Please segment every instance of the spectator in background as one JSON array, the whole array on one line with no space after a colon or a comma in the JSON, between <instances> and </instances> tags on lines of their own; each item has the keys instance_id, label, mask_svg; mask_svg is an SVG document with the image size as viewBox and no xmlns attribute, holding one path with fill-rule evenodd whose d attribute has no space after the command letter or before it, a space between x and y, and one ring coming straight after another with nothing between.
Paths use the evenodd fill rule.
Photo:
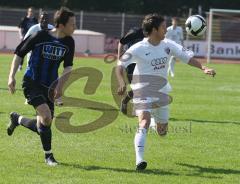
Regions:
<instances>
[{"instance_id":1,"label":"spectator in background","mask_svg":"<svg viewBox=\"0 0 240 184\"><path fill-rule=\"evenodd\" d=\"M19 27L19 34L21 42L23 40L25 35L30 28L32 26L38 23L37 17L36 19L34 16L34 12L33 7L29 7L27 13L27 15L23 18L22 18L20 23L18 27ZM21 70L22 69L23 59L22 62L19 66L18 70Z\"/></svg>"},{"instance_id":2,"label":"spectator in background","mask_svg":"<svg viewBox=\"0 0 240 184\"><path fill-rule=\"evenodd\" d=\"M175 43L182 45L180 46L184 46L183 41L184 37L183 39L183 32L182 27L178 26L178 19L177 17L173 17L172 20L172 25L167 28L167 32L165 36L167 38L171 40L177 42ZM171 56L169 64L168 74L172 75L170 76L173 77L174 77L174 66L176 62L176 58L173 56Z\"/></svg>"}]
</instances>

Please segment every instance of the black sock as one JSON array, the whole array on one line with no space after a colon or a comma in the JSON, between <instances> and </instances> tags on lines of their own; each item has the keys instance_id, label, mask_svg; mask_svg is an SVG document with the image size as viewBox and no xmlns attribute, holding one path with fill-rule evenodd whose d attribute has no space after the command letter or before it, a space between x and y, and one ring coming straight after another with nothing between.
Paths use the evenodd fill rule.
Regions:
<instances>
[{"instance_id":1,"label":"black sock","mask_svg":"<svg viewBox=\"0 0 240 184\"><path fill-rule=\"evenodd\" d=\"M45 153L45 159L46 159L53 155L52 153Z\"/></svg>"},{"instance_id":2,"label":"black sock","mask_svg":"<svg viewBox=\"0 0 240 184\"><path fill-rule=\"evenodd\" d=\"M52 135L51 128L50 126L46 126L42 124L40 124L39 128L38 126L38 131L40 136L43 148L43 149L45 152L51 151L51 143ZM45 156L45 157L49 155L50 154L52 153L46 153Z\"/></svg>"},{"instance_id":3,"label":"black sock","mask_svg":"<svg viewBox=\"0 0 240 184\"><path fill-rule=\"evenodd\" d=\"M123 103L125 103L125 104L129 102L133 97L133 91L131 90L132 91L128 91L127 96L123 99Z\"/></svg>"},{"instance_id":4,"label":"black sock","mask_svg":"<svg viewBox=\"0 0 240 184\"><path fill-rule=\"evenodd\" d=\"M26 118L23 117L21 120L20 124L25 127L33 131L34 132L38 132L37 129L37 120L36 119L32 119Z\"/></svg>"}]
</instances>

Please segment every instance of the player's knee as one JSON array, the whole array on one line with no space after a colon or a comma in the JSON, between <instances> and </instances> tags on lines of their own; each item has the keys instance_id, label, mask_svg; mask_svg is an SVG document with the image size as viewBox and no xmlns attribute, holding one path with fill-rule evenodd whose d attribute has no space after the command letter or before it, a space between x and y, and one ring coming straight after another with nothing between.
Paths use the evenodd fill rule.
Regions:
<instances>
[{"instance_id":1,"label":"player's knee","mask_svg":"<svg viewBox=\"0 0 240 184\"><path fill-rule=\"evenodd\" d=\"M50 126L52 121L52 117L51 113L45 113L41 116L42 122L40 122L46 126Z\"/></svg>"},{"instance_id":2,"label":"player's knee","mask_svg":"<svg viewBox=\"0 0 240 184\"><path fill-rule=\"evenodd\" d=\"M143 113L139 118L139 127L148 129L150 125L151 117L149 113Z\"/></svg>"},{"instance_id":3,"label":"player's knee","mask_svg":"<svg viewBox=\"0 0 240 184\"><path fill-rule=\"evenodd\" d=\"M139 124L140 127L148 129L150 125L150 120L143 119Z\"/></svg>"}]
</instances>

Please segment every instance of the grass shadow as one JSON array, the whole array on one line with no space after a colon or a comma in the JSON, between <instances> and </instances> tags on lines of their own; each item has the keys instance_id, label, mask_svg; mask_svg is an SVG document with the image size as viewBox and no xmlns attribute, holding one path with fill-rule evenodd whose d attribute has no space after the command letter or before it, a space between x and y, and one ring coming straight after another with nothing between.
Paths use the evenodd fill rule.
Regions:
<instances>
[{"instance_id":1,"label":"grass shadow","mask_svg":"<svg viewBox=\"0 0 240 184\"><path fill-rule=\"evenodd\" d=\"M147 169L143 171L137 171L133 169L120 168L116 168L106 167L90 165L91 166L83 166L79 164L65 163L60 163L60 166L76 168L76 169L80 169L88 171L105 170L113 171L115 172L132 173L138 173L150 175L172 175L177 176L180 174L168 171L165 171L157 169Z\"/></svg>"},{"instance_id":2,"label":"grass shadow","mask_svg":"<svg viewBox=\"0 0 240 184\"><path fill-rule=\"evenodd\" d=\"M193 165L184 163L178 163L176 164L184 167L187 167L191 169L194 169L195 172L192 174L186 175L189 176L193 176L204 177L203 174L233 174L240 175L240 170L228 169L221 168L205 167L197 165ZM208 178L221 178L223 177L213 176L205 176Z\"/></svg>"},{"instance_id":3,"label":"grass shadow","mask_svg":"<svg viewBox=\"0 0 240 184\"><path fill-rule=\"evenodd\" d=\"M234 121L220 121L206 120L191 119L183 119L171 118L168 120L173 121L186 121L198 123L215 123L219 124L218 123L224 124L228 124L232 123L230 124L240 125L240 122Z\"/></svg>"}]
</instances>

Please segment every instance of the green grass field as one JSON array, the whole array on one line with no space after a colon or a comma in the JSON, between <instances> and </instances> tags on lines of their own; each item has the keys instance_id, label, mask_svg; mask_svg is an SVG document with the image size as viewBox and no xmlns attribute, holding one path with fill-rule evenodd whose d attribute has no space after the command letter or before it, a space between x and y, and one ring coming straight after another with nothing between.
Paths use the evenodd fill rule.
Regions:
<instances>
[{"instance_id":1,"label":"green grass field","mask_svg":"<svg viewBox=\"0 0 240 184\"><path fill-rule=\"evenodd\" d=\"M39 137L32 132L19 126L11 137L7 136L6 131L9 113L14 110L28 117L33 117L35 113L32 107L24 104L24 99L21 88L22 71L17 73L17 93L11 96L7 89L7 81L12 55L0 55L0 114L1 118L0 131L0 183L43 183L59 184L78 183L158 183L210 183L240 183L240 161L239 157L240 149L239 143L240 139L239 133L240 123L239 117L240 107L240 86L239 82L240 74L240 65L235 64L214 64L210 66L217 70L217 76L213 78L206 76L198 70L183 64L176 64L176 78L170 79L173 89L172 96L171 113L169 133L166 137L160 137L153 132L149 132L146 145L145 158L148 162L148 167L145 172L137 173L135 169L135 156L133 142L135 133L134 128L137 124L137 118L129 118L119 113L117 119L107 126L88 133L64 133L57 128L54 121L52 126L53 132L53 149L56 159L62 164L53 168L45 165ZM67 96L109 104L115 108L108 109L109 117L116 112L117 106L111 93L111 74L114 64L105 64L102 59L76 59L74 68L85 67L92 67L102 72L103 78L95 94L89 95L83 93L83 89L86 83L86 77L75 81L66 91ZM56 107L56 116L63 112L73 112L70 124L77 126L91 122L100 117L102 113L96 108L86 109L77 107Z\"/></svg>"}]
</instances>

